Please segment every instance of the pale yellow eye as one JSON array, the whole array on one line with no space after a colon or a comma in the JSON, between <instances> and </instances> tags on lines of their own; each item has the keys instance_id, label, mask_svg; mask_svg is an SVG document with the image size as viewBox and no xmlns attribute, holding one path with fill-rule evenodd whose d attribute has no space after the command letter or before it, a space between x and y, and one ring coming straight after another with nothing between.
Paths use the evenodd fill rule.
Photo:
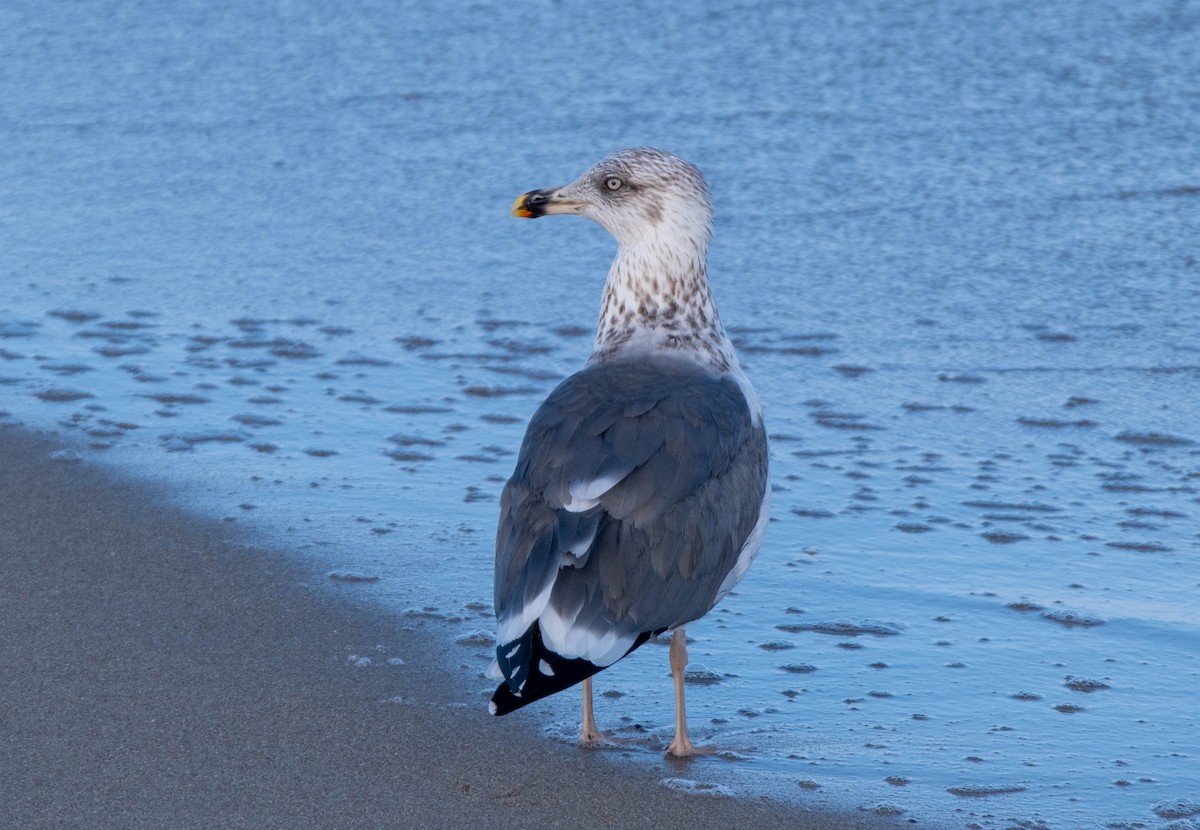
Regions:
<instances>
[{"instance_id":1,"label":"pale yellow eye","mask_svg":"<svg viewBox=\"0 0 1200 830\"><path fill-rule=\"evenodd\" d=\"M615 191L619 190L624 186L624 182L619 177L611 176L605 180L605 187L610 191Z\"/></svg>"}]
</instances>

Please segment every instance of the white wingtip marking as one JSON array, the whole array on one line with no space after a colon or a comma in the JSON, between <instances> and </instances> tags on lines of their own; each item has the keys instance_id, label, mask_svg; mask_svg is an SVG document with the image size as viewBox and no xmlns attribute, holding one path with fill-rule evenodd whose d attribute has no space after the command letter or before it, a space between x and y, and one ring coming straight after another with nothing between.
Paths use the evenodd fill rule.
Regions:
<instances>
[{"instance_id":1,"label":"white wingtip marking","mask_svg":"<svg viewBox=\"0 0 1200 830\"><path fill-rule=\"evenodd\" d=\"M494 701L489 701L488 708L489 706L489 713L494 716L497 715L498 708Z\"/></svg>"},{"instance_id":2,"label":"white wingtip marking","mask_svg":"<svg viewBox=\"0 0 1200 830\"><path fill-rule=\"evenodd\" d=\"M548 677L553 677L555 673L553 669L546 660L539 660L539 664L538 668L540 673Z\"/></svg>"},{"instance_id":3,"label":"white wingtip marking","mask_svg":"<svg viewBox=\"0 0 1200 830\"><path fill-rule=\"evenodd\" d=\"M511 611L512 616L508 616L498 621L496 643L507 643L517 639L524 634L533 623L541 614L547 603L554 585L554 580L550 579L534 598L519 608Z\"/></svg>"},{"instance_id":4,"label":"white wingtip marking","mask_svg":"<svg viewBox=\"0 0 1200 830\"><path fill-rule=\"evenodd\" d=\"M636 639L636 634L623 633L613 629L597 631L575 624L579 611L565 616L552 606L548 606L538 621L546 647L558 655L569 658L582 658L598 666L608 666L623 657Z\"/></svg>"},{"instance_id":5,"label":"white wingtip marking","mask_svg":"<svg viewBox=\"0 0 1200 830\"><path fill-rule=\"evenodd\" d=\"M571 503L563 505L563 509L569 512L576 513L586 512L596 506L600 502L596 499L579 499L573 498Z\"/></svg>"},{"instance_id":6,"label":"white wingtip marking","mask_svg":"<svg viewBox=\"0 0 1200 830\"><path fill-rule=\"evenodd\" d=\"M586 481L579 479L572 481L569 488L569 492L573 501L579 500L595 502L600 496L607 492L621 480L624 476L609 475Z\"/></svg>"}]
</instances>

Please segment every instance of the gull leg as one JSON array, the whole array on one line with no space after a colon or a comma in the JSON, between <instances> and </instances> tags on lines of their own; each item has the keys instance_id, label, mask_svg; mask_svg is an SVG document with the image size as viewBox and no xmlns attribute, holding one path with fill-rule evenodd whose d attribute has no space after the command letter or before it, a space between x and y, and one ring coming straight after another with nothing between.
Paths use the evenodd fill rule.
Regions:
<instances>
[{"instance_id":1,"label":"gull leg","mask_svg":"<svg viewBox=\"0 0 1200 830\"><path fill-rule=\"evenodd\" d=\"M688 660L684 627L680 626L673 631L669 654L670 664L674 685L676 712L676 731L674 739L668 748L667 754L676 757L687 757L699 754L707 754L714 751L708 748L697 748L691 742L687 734L684 682L684 673Z\"/></svg>"},{"instance_id":2,"label":"gull leg","mask_svg":"<svg viewBox=\"0 0 1200 830\"><path fill-rule=\"evenodd\" d=\"M589 676L582 683L582 721L580 733L580 743L590 746L596 744L601 740L602 736L594 720L592 692L592 680Z\"/></svg>"}]
</instances>

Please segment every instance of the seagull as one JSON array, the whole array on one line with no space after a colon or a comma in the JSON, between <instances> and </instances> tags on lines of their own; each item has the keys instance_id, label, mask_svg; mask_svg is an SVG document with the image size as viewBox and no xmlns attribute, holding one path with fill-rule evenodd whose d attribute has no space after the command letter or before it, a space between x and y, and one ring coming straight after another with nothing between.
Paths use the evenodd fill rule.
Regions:
<instances>
[{"instance_id":1,"label":"seagull","mask_svg":"<svg viewBox=\"0 0 1200 830\"><path fill-rule=\"evenodd\" d=\"M595 220L615 238L619 247L605 282L594 347L585 367L562 382L539 407L529 423L513 474L502 491L495 558L496 666L504 678L491 699L490 712L499 716L582 682L583 708L580 741L591 746L603 739L593 716L591 677L663 632L671 631L669 660L674 686L677 731L666 753L680 758L701 753L687 735L684 685L687 652L685 625L705 615L741 580L759 549L769 519L768 448L762 409L717 313L706 274L713 211L705 178L694 165L668 152L644 147L621 150L603 159L570 185L526 192L513 203L512 215L527 218L569 213Z\"/></svg>"}]
</instances>

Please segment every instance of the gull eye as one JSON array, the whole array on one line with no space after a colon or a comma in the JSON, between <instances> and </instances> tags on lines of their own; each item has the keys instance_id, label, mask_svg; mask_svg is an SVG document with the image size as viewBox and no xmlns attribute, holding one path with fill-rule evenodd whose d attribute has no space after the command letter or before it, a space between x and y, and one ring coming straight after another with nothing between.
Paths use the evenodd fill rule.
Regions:
<instances>
[{"instance_id":1,"label":"gull eye","mask_svg":"<svg viewBox=\"0 0 1200 830\"><path fill-rule=\"evenodd\" d=\"M610 191L615 191L619 190L625 185L621 178L614 176L609 176L604 183L605 187Z\"/></svg>"}]
</instances>

